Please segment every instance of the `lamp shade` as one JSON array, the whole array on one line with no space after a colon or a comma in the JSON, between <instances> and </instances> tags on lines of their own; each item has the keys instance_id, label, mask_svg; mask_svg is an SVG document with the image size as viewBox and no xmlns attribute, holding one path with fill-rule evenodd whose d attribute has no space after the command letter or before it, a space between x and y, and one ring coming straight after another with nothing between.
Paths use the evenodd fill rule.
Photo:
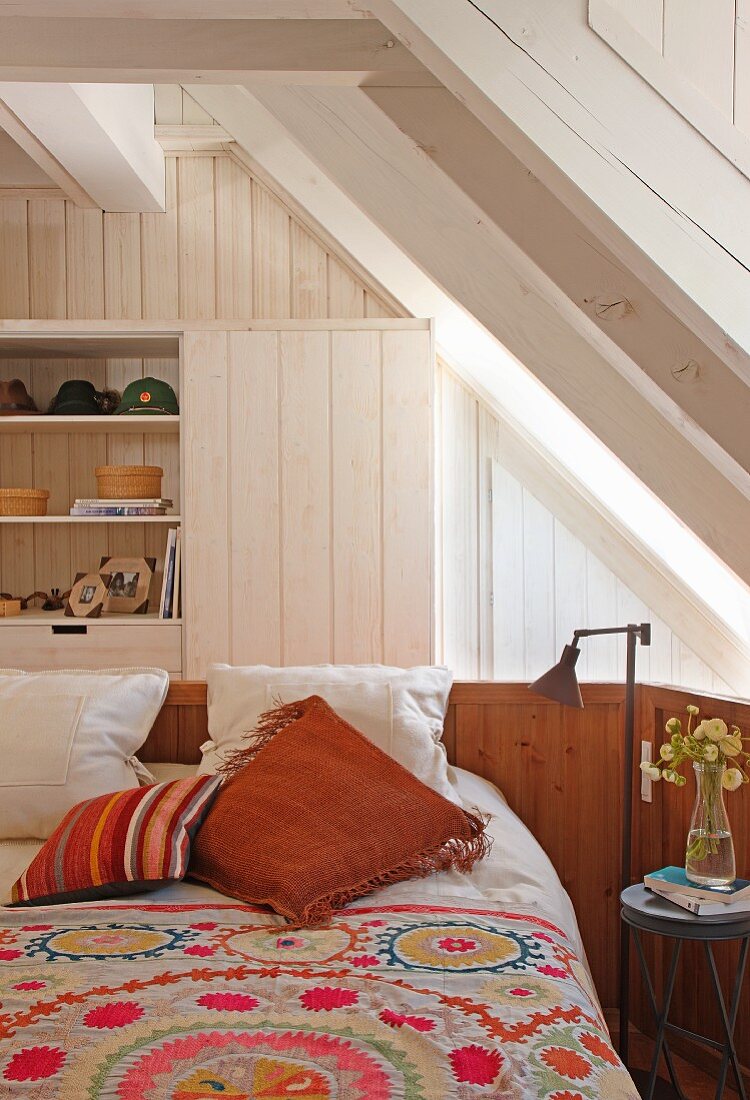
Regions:
<instances>
[{"instance_id":1,"label":"lamp shade","mask_svg":"<svg viewBox=\"0 0 750 1100\"><path fill-rule=\"evenodd\" d=\"M566 645L558 663L529 686L529 690L564 705L583 709L583 702L575 668L581 650L573 645Z\"/></svg>"}]
</instances>

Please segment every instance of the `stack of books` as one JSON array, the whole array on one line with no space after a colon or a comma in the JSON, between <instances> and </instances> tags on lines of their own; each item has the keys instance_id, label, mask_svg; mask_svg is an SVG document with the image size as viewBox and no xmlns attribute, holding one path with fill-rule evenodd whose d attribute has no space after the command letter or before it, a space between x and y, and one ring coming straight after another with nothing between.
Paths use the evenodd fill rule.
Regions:
<instances>
[{"instance_id":1,"label":"stack of books","mask_svg":"<svg viewBox=\"0 0 750 1100\"><path fill-rule=\"evenodd\" d=\"M77 498L70 510L70 516L153 516L164 515L173 504L172 500L164 498L136 499L95 499Z\"/></svg>"},{"instance_id":2,"label":"stack of books","mask_svg":"<svg viewBox=\"0 0 750 1100\"><path fill-rule=\"evenodd\" d=\"M181 528L170 528L168 532L165 551L163 576L159 610L159 619L174 619L179 618L180 612L181 542Z\"/></svg>"},{"instance_id":3,"label":"stack of books","mask_svg":"<svg viewBox=\"0 0 750 1100\"><path fill-rule=\"evenodd\" d=\"M674 867L667 867L643 877L646 888L674 904L699 916L710 917L729 917L750 912L750 881L738 877L732 884L725 886L709 886L697 885L687 878L684 868Z\"/></svg>"}]
</instances>

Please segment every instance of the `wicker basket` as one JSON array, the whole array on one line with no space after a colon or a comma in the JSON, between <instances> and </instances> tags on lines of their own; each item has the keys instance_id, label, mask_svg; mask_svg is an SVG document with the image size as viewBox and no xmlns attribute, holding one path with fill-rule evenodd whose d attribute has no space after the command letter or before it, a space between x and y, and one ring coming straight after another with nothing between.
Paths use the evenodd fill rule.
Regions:
<instances>
[{"instance_id":1,"label":"wicker basket","mask_svg":"<svg viewBox=\"0 0 750 1100\"><path fill-rule=\"evenodd\" d=\"M44 516L47 512L47 504L50 494L49 490L35 489L11 488L7 489L0 489L0 516Z\"/></svg>"},{"instance_id":2,"label":"wicker basket","mask_svg":"<svg viewBox=\"0 0 750 1100\"><path fill-rule=\"evenodd\" d=\"M161 482L163 475L163 468L156 466L97 466L95 472L99 499L144 499L161 497Z\"/></svg>"}]
</instances>

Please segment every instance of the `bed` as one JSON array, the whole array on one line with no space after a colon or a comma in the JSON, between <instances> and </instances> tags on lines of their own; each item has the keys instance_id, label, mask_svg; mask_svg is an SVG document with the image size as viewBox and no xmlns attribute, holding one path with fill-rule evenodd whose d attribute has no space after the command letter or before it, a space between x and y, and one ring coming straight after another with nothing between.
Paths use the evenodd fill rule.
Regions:
<instances>
[{"instance_id":1,"label":"bed","mask_svg":"<svg viewBox=\"0 0 750 1100\"><path fill-rule=\"evenodd\" d=\"M209 1097L368 1100L440 1098L635 1098L638 1094L612 1048L585 959L572 906L543 850L489 782L456 768L451 777L463 802L492 815L493 852L468 875L451 872L388 887L341 910L329 928L289 932L282 918L187 882L129 899L0 912L0 1097L72 1100L87 1098L205 1100ZM4 893L38 848L32 841L0 843L0 888ZM163 763L154 767L159 780L194 769Z\"/></svg>"}]
</instances>

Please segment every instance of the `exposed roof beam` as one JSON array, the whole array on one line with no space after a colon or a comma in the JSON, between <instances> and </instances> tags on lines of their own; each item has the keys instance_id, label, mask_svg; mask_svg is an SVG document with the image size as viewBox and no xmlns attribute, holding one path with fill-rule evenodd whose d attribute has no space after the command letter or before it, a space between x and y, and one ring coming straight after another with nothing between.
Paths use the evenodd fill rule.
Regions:
<instances>
[{"instance_id":1,"label":"exposed roof beam","mask_svg":"<svg viewBox=\"0 0 750 1100\"><path fill-rule=\"evenodd\" d=\"M750 397L746 383L680 320L544 185L445 88L433 89L368 89L367 95L500 227L565 292L568 297L642 369L627 376L680 428L686 414L717 442L713 461L731 477L731 470L720 451L725 451L746 470L750 470L750 436L747 430L747 413ZM750 356L742 356L750 379ZM706 441L697 437L696 444L703 447Z\"/></svg>"},{"instance_id":2,"label":"exposed roof beam","mask_svg":"<svg viewBox=\"0 0 750 1100\"><path fill-rule=\"evenodd\" d=\"M439 284L485 326L572 411L707 545L744 580L750 583L750 547L743 533L750 521L750 478L740 470L734 484L626 379L636 368L630 359L568 299L559 289L449 178L358 89L288 89L264 87L254 90L260 100L277 116L314 160Z\"/></svg>"},{"instance_id":3,"label":"exposed roof beam","mask_svg":"<svg viewBox=\"0 0 750 1100\"><path fill-rule=\"evenodd\" d=\"M153 115L153 87L149 85L46 84L6 82L0 84L0 125L9 130L10 114L16 121L16 133L9 131L55 182L80 205L94 205L109 211L159 211L164 209L164 153L154 138Z\"/></svg>"},{"instance_id":4,"label":"exposed roof beam","mask_svg":"<svg viewBox=\"0 0 750 1100\"><path fill-rule=\"evenodd\" d=\"M504 144L508 147L584 221L586 225L724 360L744 374L737 348L750 352L750 311L746 308L750 286L750 183L626 65L587 26L580 0L371 0L372 10Z\"/></svg>"},{"instance_id":5,"label":"exposed roof beam","mask_svg":"<svg viewBox=\"0 0 750 1100\"><path fill-rule=\"evenodd\" d=\"M319 83L345 84L434 85L437 80L376 20L164 19L145 21L137 19L28 18L15 16L0 19L0 79L8 81L101 81L169 83L240 83L244 81L313 85Z\"/></svg>"}]
</instances>

